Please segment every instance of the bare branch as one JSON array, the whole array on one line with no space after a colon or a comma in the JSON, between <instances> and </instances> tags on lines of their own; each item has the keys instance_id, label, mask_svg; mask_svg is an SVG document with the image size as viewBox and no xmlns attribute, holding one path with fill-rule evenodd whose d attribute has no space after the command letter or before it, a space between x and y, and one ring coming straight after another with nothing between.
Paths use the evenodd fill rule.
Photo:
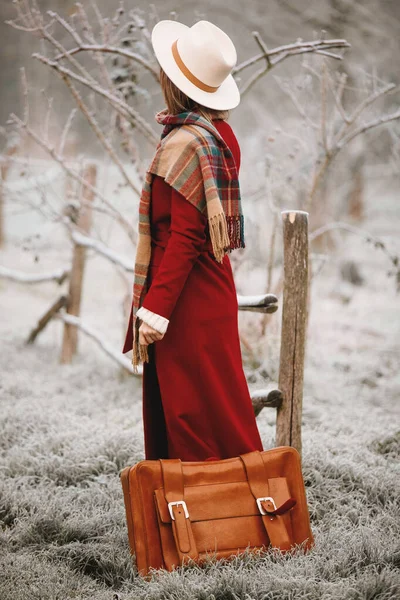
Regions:
<instances>
[{"instance_id":1,"label":"bare branch","mask_svg":"<svg viewBox=\"0 0 400 600\"><path fill-rule=\"evenodd\" d=\"M350 122L349 118L346 113L342 103L342 96L344 87L347 77L347 73L342 73L341 72L337 91L335 90L334 85L331 78L328 73L328 85L332 93L333 97L335 101L335 104L342 118L345 123L349 123Z\"/></svg>"},{"instance_id":2,"label":"bare branch","mask_svg":"<svg viewBox=\"0 0 400 600\"><path fill-rule=\"evenodd\" d=\"M46 25L38 25L33 17L29 19L29 15L19 12L19 17L25 25L18 24L15 20L6 20L5 23L10 26L17 30L31 33L42 34L42 28L46 31L54 24L54 20L49 21ZM17 7L18 2L14 3Z\"/></svg>"},{"instance_id":3,"label":"bare branch","mask_svg":"<svg viewBox=\"0 0 400 600\"><path fill-rule=\"evenodd\" d=\"M74 86L71 81L66 75L62 74L63 79L70 90L79 108L86 118L103 146L119 169L123 177L126 182L139 197L140 195L141 191L129 176L115 151L104 135L98 123L94 117L89 111L81 96Z\"/></svg>"},{"instance_id":4,"label":"bare branch","mask_svg":"<svg viewBox=\"0 0 400 600\"><path fill-rule=\"evenodd\" d=\"M79 174L66 165L65 161L56 152L53 147L48 145L26 124L15 114L11 113L10 118L15 124L24 129L24 131L58 163L59 163L68 175L73 179L77 181L92 191L95 195L101 199L114 215L117 221L123 228L126 232L131 240L135 242L136 234L131 225L115 207L108 200L98 189L89 183Z\"/></svg>"},{"instance_id":5,"label":"bare branch","mask_svg":"<svg viewBox=\"0 0 400 600\"><path fill-rule=\"evenodd\" d=\"M21 5L21 1L16 1L14 5L16 9L18 17L18 19L22 21L27 28L34 29L35 27L35 22L31 14L31 11L29 6L30 5L25 2L23 3L25 12L24 14Z\"/></svg>"},{"instance_id":6,"label":"bare branch","mask_svg":"<svg viewBox=\"0 0 400 600\"><path fill-rule=\"evenodd\" d=\"M273 49L268 52L268 59L264 51L261 53L243 62L232 70L232 75L236 75L244 69L263 59L269 60L270 69L290 55L301 54L305 52L314 52L318 50L327 50L331 48L341 48L352 47L345 39L321 40L322 39L308 42L296 42L291 44L287 44ZM260 45L261 40L262 41L257 31L252 33L257 35L257 41ZM274 59L271 57L277 57Z\"/></svg>"},{"instance_id":7,"label":"bare branch","mask_svg":"<svg viewBox=\"0 0 400 600\"><path fill-rule=\"evenodd\" d=\"M49 273L34 274L8 268L0 265L0 277L6 279L26 284L32 284L54 281L61 285L65 279L69 276L70 268L61 268Z\"/></svg>"},{"instance_id":8,"label":"bare branch","mask_svg":"<svg viewBox=\"0 0 400 600\"><path fill-rule=\"evenodd\" d=\"M309 116L307 112L301 105L295 93L291 90L289 86L285 84L282 85L280 78L276 77L275 78L280 88L292 101L299 113L309 124L314 130L319 130L319 126L314 122L312 120Z\"/></svg>"},{"instance_id":9,"label":"bare branch","mask_svg":"<svg viewBox=\"0 0 400 600\"><path fill-rule=\"evenodd\" d=\"M393 83L390 83L382 88L377 90L358 107L351 116L351 119L354 121L365 108L374 102L378 98L389 93L396 92L400 92L400 86Z\"/></svg>"},{"instance_id":10,"label":"bare branch","mask_svg":"<svg viewBox=\"0 0 400 600\"><path fill-rule=\"evenodd\" d=\"M154 67L144 58L140 55L118 47L106 45L104 37L103 44L96 44L94 38L90 24L83 6L81 3L77 3L80 15L84 22L86 30L91 32L91 44L85 44L73 28L61 17L55 11L48 11L48 14L60 23L70 34L73 38L77 46L73 49L60 52L54 59L56 61L69 57L81 52L109 53L122 56L136 62L151 73L157 82L159 83L158 69ZM102 25L101 15L97 12L97 17L100 25ZM93 2L92 7L97 7Z\"/></svg>"},{"instance_id":11,"label":"bare branch","mask_svg":"<svg viewBox=\"0 0 400 600\"><path fill-rule=\"evenodd\" d=\"M61 159L63 157L66 140L72 124L72 122L76 114L77 110L76 108L75 108L71 110L71 111L66 122L61 135L58 153Z\"/></svg>"},{"instance_id":12,"label":"bare branch","mask_svg":"<svg viewBox=\"0 0 400 600\"><path fill-rule=\"evenodd\" d=\"M251 76L248 80L244 85L240 87L241 96L245 95L259 79L278 63L284 60L290 56L297 54L302 54L310 52L317 54L321 53L327 55L327 52L321 52L317 50L306 48L301 51L290 53L288 53L278 59L280 60L272 61L263 68L258 71L255 75ZM330 55L331 57L336 58L341 58L341 57Z\"/></svg>"},{"instance_id":13,"label":"bare branch","mask_svg":"<svg viewBox=\"0 0 400 600\"><path fill-rule=\"evenodd\" d=\"M99 254L114 264L117 265L127 272L134 272L134 266L132 260L116 253L100 241L80 233L75 228L70 230L71 238L74 243L81 246L95 250Z\"/></svg>"},{"instance_id":14,"label":"bare branch","mask_svg":"<svg viewBox=\"0 0 400 600\"><path fill-rule=\"evenodd\" d=\"M270 67L267 64L250 77L244 85L240 86L240 96L243 97L253 86L256 82L260 79L268 72Z\"/></svg>"},{"instance_id":15,"label":"bare branch","mask_svg":"<svg viewBox=\"0 0 400 600\"><path fill-rule=\"evenodd\" d=\"M321 89L321 133L322 143L326 153L330 153L329 152L327 137L327 118L326 120L327 100L326 90L327 82L327 69L324 61L322 64Z\"/></svg>"},{"instance_id":16,"label":"bare branch","mask_svg":"<svg viewBox=\"0 0 400 600\"><path fill-rule=\"evenodd\" d=\"M262 39L260 35L257 31L253 31L253 35L261 49L266 59L268 67L270 68L272 66L271 63L269 51L266 44Z\"/></svg>"},{"instance_id":17,"label":"bare branch","mask_svg":"<svg viewBox=\"0 0 400 600\"><path fill-rule=\"evenodd\" d=\"M330 153L326 153L319 168L315 170L311 186L311 190L305 204L304 210L308 212L310 211L312 203L314 199L318 186L324 175L334 155L332 149Z\"/></svg>"},{"instance_id":18,"label":"bare branch","mask_svg":"<svg viewBox=\"0 0 400 600\"><path fill-rule=\"evenodd\" d=\"M57 55L54 60L57 61L67 56L78 54L80 52L94 52L114 54L133 60L149 71L153 76L155 80L159 83L159 77L158 70L151 65L140 55L115 46L110 46L90 44L83 44L77 47Z\"/></svg>"},{"instance_id":19,"label":"bare branch","mask_svg":"<svg viewBox=\"0 0 400 600\"><path fill-rule=\"evenodd\" d=\"M94 84L96 81L92 76L88 70L83 67L83 65L72 56L67 53L65 56L69 63L76 69L81 73L82 77L86 77L87 80ZM43 27L40 31L45 39L49 42L57 49L59 53L65 53L66 49L46 30Z\"/></svg>"},{"instance_id":20,"label":"bare branch","mask_svg":"<svg viewBox=\"0 0 400 600\"><path fill-rule=\"evenodd\" d=\"M358 135L379 125L384 124L390 122L394 120L400 119L400 110L390 115L384 115L373 120L360 126L348 135L344 137L337 143L336 147L336 151L342 148Z\"/></svg>"},{"instance_id":21,"label":"bare branch","mask_svg":"<svg viewBox=\"0 0 400 600\"><path fill-rule=\"evenodd\" d=\"M104 20L102 16L99 8L96 3L92 0L89 0L93 11L95 14L100 28L103 28L103 41L104 39Z\"/></svg>"},{"instance_id":22,"label":"bare branch","mask_svg":"<svg viewBox=\"0 0 400 600\"><path fill-rule=\"evenodd\" d=\"M137 373L133 373L133 368L130 360L122 355L120 351L113 347L105 340L92 328L82 322L81 318L68 314L64 311L60 311L55 314L53 318L61 320L64 322L75 326L98 344L107 355L123 368L136 376L142 375L143 366L139 365Z\"/></svg>"},{"instance_id":23,"label":"bare branch","mask_svg":"<svg viewBox=\"0 0 400 600\"><path fill-rule=\"evenodd\" d=\"M100 53L91 52L90 54L99 66L103 77L103 80L110 91L111 91L112 87L112 81L104 60L104 55ZM87 37L94 45L96 42L95 37L86 12L82 4L78 3L77 5L80 18L83 23L83 27ZM101 22L99 21L100 28L103 28Z\"/></svg>"},{"instance_id":24,"label":"bare branch","mask_svg":"<svg viewBox=\"0 0 400 600\"><path fill-rule=\"evenodd\" d=\"M129 121L120 115L111 114L110 117L113 125L117 127L122 135L123 139L122 147L124 151L128 153L133 163L138 167L140 167L138 159L138 150L133 137L127 133L127 124L129 128ZM109 72L106 66L104 53L96 52L90 52L90 54L99 66L103 77L103 82L111 94L113 91L123 102L123 95L118 95L119 89L114 85ZM95 44L95 40L92 28L88 20L87 13L79 2L77 5L83 28L93 45ZM114 19L118 19L123 12L122 1ZM103 27L100 18L100 13L97 13L100 27ZM106 39L104 31L103 32L103 44ZM141 176L138 177L141 181ZM104 136L106 140L108 138Z\"/></svg>"},{"instance_id":25,"label":"bare branch","mask_svg":"<svg viewBox=\"0 0 400 600\"><path fill-rule=\"evenodd\" d=\"M329 57L329 58L333 58L337 60L343 60L343 57L340 55L335 53L322 50L315 50L314 53L317 54ZM312 50L309 51L312 52Z\"/></svg>"},{"instance_id":26,"label":"bare branch","mask_svg":"<svg viewBox=\"0 0 400 600\"><path fill-rule=\"evenodd\" d=\"M134 136L132 136L129 130L129 123L126 119L122 118L116 118L116 125L122 136L123 140L121 143L123 149L127 154L130 158L132 162L135 166L141 184L143 184L144 173L145 169L143 167L138 147L134 140Z\"/></svg>"},{"instance_id":27,"label":"bare branch","mask_svg":"<svg viewBox=\"0 0 400 600\"><path fill-rule=\"evenodd\" d=\"M65 75L91 89L109 101L112 106L124 117L126 118L130 117L135 125L138 127L148 140L154 144L158 142L158 139L151 128L143 118L132 108L127 104L97 84L85 79L68 69L42 55L36 53L32 56L60 73Z\"/></svg>"},{"instance_id":28,"label":"bare branch","mask_svg":"<svg viewBox=\"0 0 400 600\"><path fill-rule=\"evenodd\" d=\"M82 44L82 40L78 34L70 24L64 19L58 15L59 14L53 11L49 10L48 9L47 14L59 23L71 36L75 42L75 43L79 45Z\"/></svg>"},{"instance_id":29,"label":"bare branch","mask_svg":"<svg viewBox=\"0 0 400 600\"><path fill-rule=\"evenodd\" d=\"M26 13L23 15L19 2L16 3L19 16L22 21L26 23L29 17L30 30L33 23L34 27L33 31L39 34L44 39L50 43L59 53L64 54L66 50L51 34L48 30L50 29L50 25L56 21L53 17L49 24L45 25L43 17L39 10L36 6L34 0L31 0L34 6L34 10L32 11L27 1L26 4ZM75 69L80 72L82 76L86 78L93 83L96 83L88 71L73 57L71 57L66 54L66 58ZM19 28L14 21L7 21L8 24L15 28ZM67 25L65 21L63 22Z\"/></svg>"},{"instance_id":30,"label":"bare branch","mask_svg":"<svg viewBox=\"0 0 400 600\"><path fill-rule=\"evenodd\" d=\"M400 88L393 83L391 83L378 90L376 90L362 101L354 110L352 114L349 116L347 121L342 126L335 137L333 145L337 145L344 136L345 133L349 128L356 120L364 110L379 98L392 91L396 91Z\"/></svg>"}]
</instances>

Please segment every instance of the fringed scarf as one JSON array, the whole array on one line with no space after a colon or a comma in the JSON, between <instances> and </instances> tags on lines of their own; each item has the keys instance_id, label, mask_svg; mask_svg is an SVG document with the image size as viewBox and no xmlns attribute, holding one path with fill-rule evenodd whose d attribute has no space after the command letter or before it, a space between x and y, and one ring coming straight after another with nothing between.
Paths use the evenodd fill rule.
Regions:
<instances>
[{"instance_id":1,"label":"fringed scarf","mask_svg":"<svg viewBox=\"0 0 400 600\"><path fill-rule=\"evenodd\" d=\"M151 255L151 235L150 214L151 188L154 175L162 176L166 182L178 191L202 213L207 215L214 256L218 262L222 262L225 254L236 248L244 248L244 217L242 212L240 192L237 169L232 152L214 125L197 112L189 111L174 115L169 114L165 108L156 114L155 119L164 127L152 161L146 173L139 203L138 242L135 259L133 294L133 370L137 374L140 361L149 362L147 346L139 344L139 332L140 320L135 313L140 307L147 291L147 276Z\"/></svg>"}]
</instances>

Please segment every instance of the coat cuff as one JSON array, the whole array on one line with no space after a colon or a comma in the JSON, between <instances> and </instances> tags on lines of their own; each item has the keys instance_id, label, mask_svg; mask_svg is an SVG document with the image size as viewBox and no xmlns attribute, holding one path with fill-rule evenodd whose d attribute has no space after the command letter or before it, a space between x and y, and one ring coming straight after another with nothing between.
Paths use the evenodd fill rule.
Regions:
<instances>
[{"instance_id":1,"label":"coat cuff","mask_svg":"<svg viewBox=\"0 0 400 600\"><path fill-rule=\"evenodd\" d=\"M165 333L167 329L169 323L168 319L149 310L143 306L138 309L136 316L149 325L161 333Z\"/></svg>"}]
</instances>

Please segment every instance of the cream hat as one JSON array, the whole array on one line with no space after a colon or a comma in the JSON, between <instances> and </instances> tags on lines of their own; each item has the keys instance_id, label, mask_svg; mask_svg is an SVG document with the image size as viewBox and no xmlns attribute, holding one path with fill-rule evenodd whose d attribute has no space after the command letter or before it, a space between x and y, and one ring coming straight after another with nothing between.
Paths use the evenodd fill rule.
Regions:
<instances>
[{"instance_id":1,"label":"cream hat","mask_svg":"<svg viewBox=\"0 0 400 600\"><path fill-rule=\"evenodd\" d=\"M218 27L209 21L201 20L189 27L179 22L171 20L161 20L152 29L151 40L156 57L161 67L174 84L190 98L203 105L210 108L225 110L235 108L240 102L240 92L231 72L237 61L237 55L235 47L229 36Z\"/></svg>"}]
</instances>

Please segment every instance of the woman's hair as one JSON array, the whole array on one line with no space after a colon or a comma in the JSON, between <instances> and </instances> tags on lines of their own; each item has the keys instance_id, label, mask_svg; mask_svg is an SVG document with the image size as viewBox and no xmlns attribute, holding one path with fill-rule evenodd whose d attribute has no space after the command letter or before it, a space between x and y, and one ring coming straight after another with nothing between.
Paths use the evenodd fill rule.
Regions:
<instances>
[{"instance_id":1,"label":"woman's hair","mask_svg":"<svg viewBox=\"0 0 400 600\"><path fill-rule=\"evenodd\" d=\"M222 110L210 108L198 103L190 98L175 85L160 66L160 83L169 114L178 114L185 111L194 110L198 112L204 117L210 121L213 119L222 119L227 120L229 117L229 110Z\"/></svg>"}]
</instances>

